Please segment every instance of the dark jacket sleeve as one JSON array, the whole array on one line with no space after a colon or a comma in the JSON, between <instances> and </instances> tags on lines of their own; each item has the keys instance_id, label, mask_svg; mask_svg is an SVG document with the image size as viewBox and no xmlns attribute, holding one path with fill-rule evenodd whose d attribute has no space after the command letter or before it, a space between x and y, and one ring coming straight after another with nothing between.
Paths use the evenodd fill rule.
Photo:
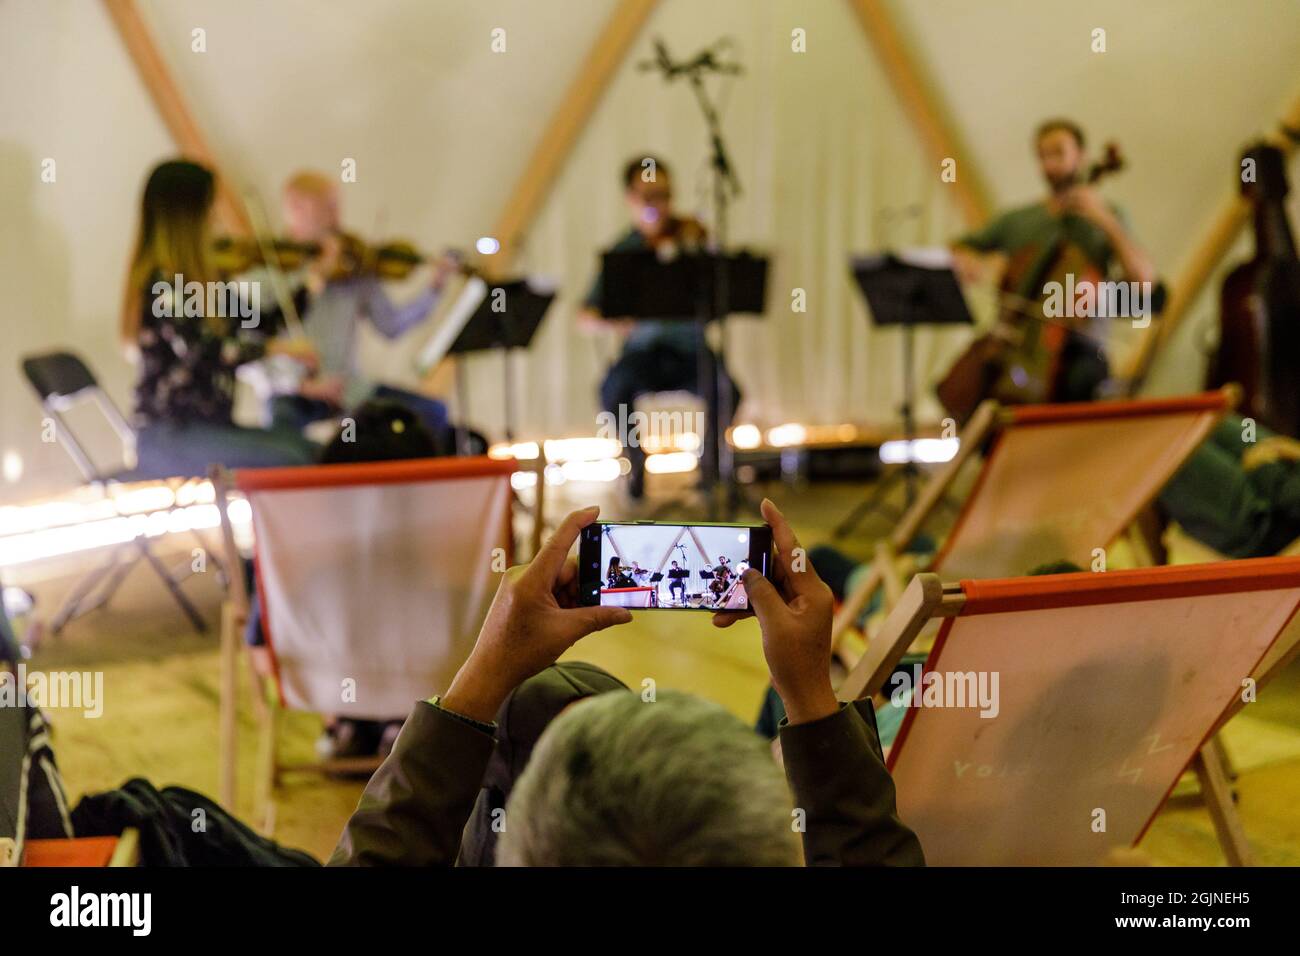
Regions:
<instances>
[{"instance_id":1,"label":"dark jacket sleeve","mask_svg":"<svg viewBox=\"0 0 1300 956\"><path fill-rule=\"evenodd\" d=\"M495 742L492 734L427 702L418 703L405 723L390 754L370 780L327 865L451 866L456 862L463 830L475 803Z\"/></svg>"},{"instance_id":2,"label":"dark jacket sleeve","mask_svg":"<svg viewBox=\"0 0 1300 956\"><path fill-rule=\"evenodd\" d=\"M804 853L806 865L871 865L924 866L924 855L915 834L898 818L894 784L884 764L869 699L853 704L842 704L838 712L820 720L793 726L782 720L779 734L785 770L795 798L796 808L805 811Z\"/></svg>"}]
</instances>

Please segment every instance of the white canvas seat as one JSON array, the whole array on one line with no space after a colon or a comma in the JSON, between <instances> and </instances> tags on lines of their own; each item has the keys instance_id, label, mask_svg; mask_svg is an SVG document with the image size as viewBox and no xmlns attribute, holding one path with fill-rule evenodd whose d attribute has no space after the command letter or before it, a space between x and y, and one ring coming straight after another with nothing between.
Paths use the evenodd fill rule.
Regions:
<instances>
[{"instance_id":1,"label":"white canvas seat","mask_svg":"<svg viewBox=\"0 0 1300 956\"><path fill-rule=\"evenodd\" d=\"M257 590L279 704L290 708L361 719L402 719L416 701L444 691L472 647L502 572L512 559L512 480L516 461L481 458L452 458L237 471L217 481L228 546L233 548L226 497L232 487L247 496L254 530ZM247 603L240 580L223 614L222 801L232 808L235 795L235 673ZM275 756L274 714L261 707L262 697L255 693L265 735L260 797L268 800L278 766Z\"/></svg>"},{"instance_id":2,"label":"white canvas seat","mask_svg":"<svg viewBox=\"0 0 1300 956\"><path fill-rule=\"evenodd\" d=\"M1300 601L1300 558L1277 557L1200 565L943 583L932 573L915 577L877 638L841 687L841 697L854 699L880 692L903 699L909 681L890 675L912 639L934 618L943 622L915 689L921 705L910 704L887 760L897 786L900 817L918 832L929 862L940 865L1091 865L1140 840L1186 767L1195 769L1227 860L1235 864L1250 862L1249 846L1235 812L1212 737L1296 652L1295 612Z\"/></svg>"}]
</instances>

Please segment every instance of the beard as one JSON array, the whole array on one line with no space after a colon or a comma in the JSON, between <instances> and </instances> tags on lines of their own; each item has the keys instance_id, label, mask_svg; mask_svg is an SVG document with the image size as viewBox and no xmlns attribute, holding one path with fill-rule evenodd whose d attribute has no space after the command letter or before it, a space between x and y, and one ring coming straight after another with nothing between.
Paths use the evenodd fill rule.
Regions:
<instances>
[{"instance_id":1,"label":"beard","mask_svg":"<svg viewBox=\"0 0 1300 956\"><path fill-rule=\"evenodd\" d=\"M1077 168L1066 173L1054 175L1043 174L1051 192L1058 195L1068 190L1080 181L1079 169Z\"/></svg>"}]
</instances>

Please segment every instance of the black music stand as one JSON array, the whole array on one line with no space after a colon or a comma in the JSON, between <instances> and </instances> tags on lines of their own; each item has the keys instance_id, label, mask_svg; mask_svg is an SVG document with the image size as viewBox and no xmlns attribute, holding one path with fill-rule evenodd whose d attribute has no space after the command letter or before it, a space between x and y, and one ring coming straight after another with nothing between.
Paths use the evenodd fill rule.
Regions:
<instances>
[{"instance_id":1,"label":"black music stand","mask_svg":"<svg viewBox=\"0 0 1300 956\"><path fill-rule=\"evenodd\" d=\"M851 260L852 275L867 304L870 321L881 327L899 326L902 331L903 398L899 410L909 454L902 466L884 478L868 498L858 504L834 529L833 537L839 539L850 533L866 515L879 511L896 521L914 501L919 473L912 453L916 436L915 415L914 335L917 325L974 324L950 261L946 256L930 255L921 250L912 253L886 253L856 257ZM886 498L900 479L904 482L905 509L892 508L886 504Z\"/></svg>"},{"instance_id":2,"label":"black music stand","mask_svg":"<svg viewBox=\"0 0 1300 956\"><path fill-rule=\"evenodd\" d=\"M697 349L697 391L703 399L713 387L716 395L708 440L713 443L712 463L716 465L716 476L705 474L706 493L712 490L707 484L715 480L728 488L728 508L734 495L734 477L725 439L725 424L732 417L730 384L725 361L725 336L716 356L718 375L712 375L713 361L704 331L710 321L723 325L728 314L762 314L765 309L768 258L745 251L729 254L690 250L665 258L652 249L603 252L600 312L604 317L692 321L701 327ZM710 510L715 496L709 494Z\"/></svg>"},{"instance_id":3,"label":"black music stand","mask_svg":"<svg viewBox=\"0 0 1300 956\"><path fill-rule=\"evenodd\" d=\"M447 350L447 354L463 356L482 351L501 350L503 365L505 432L507 441L514 441L514 383L512 351L529 346L556 295L554 289L526 279L490 283L482 300L461 329ZM467 376L457 372L457 385L461 424L456 427L459 454L468 454L468 397Z\"/></svg>"}]
</instances>

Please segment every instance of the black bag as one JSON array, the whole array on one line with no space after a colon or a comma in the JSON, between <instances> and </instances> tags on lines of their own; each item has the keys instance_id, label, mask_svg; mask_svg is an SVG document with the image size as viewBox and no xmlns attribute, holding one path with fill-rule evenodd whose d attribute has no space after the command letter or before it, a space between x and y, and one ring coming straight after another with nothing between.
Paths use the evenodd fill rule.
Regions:
<instances>
[{"instance_id":1,"label":"black bag","mask_svg":"<svg viewBox=\"0 0 1300 956\"><path fill-rule=\"evenodd\" d=\"M27 839L71 838L72 827L67 814L67 802L50 743L49 728L38 708L25 704L21 706L0 706L0 837L14 840L18 860ZM21 659L16 640L0 603L0 681L5 681L4 694L17 694L17 664Z\"/></svg>"}]
</instances>

